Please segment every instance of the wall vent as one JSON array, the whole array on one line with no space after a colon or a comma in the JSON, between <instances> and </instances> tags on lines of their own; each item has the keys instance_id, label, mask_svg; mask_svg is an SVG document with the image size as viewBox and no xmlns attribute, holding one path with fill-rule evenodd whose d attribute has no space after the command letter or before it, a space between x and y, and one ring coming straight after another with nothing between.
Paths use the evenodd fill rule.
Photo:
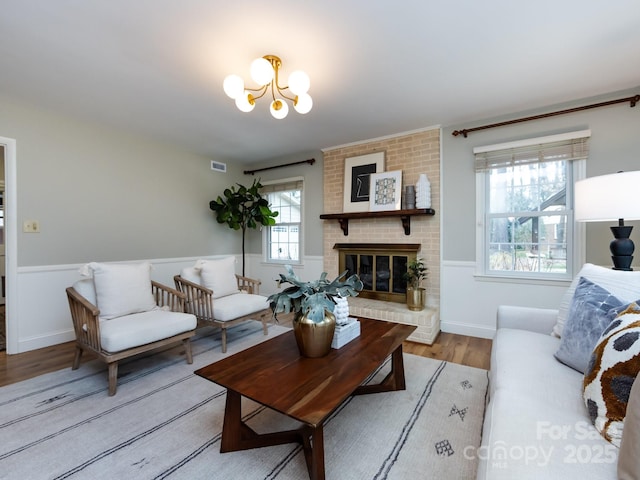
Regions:
<instances>
[{"instance_id":1,"label":"wall vent","mask_svg":"<svg viewBox=\"0 0 640 480\"><path fill-rule=\"evenodd\" d=\"M211 170L221 172L225 172L227 171L227 167L225 163L214 161L212 159L211 164Z\"/></svg>"}]
</instances>

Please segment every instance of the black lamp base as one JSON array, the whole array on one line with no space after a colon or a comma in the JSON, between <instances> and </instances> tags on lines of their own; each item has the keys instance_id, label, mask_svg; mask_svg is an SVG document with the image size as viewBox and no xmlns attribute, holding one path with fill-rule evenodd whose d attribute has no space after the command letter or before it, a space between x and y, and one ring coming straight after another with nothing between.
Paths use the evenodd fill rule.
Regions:
<instances>
[{"instance_id":1,"label":"black lamp base","mask_svg":"<svg viewBox=\"0 0 640 480\"><path fill-rule=\"evenodd\" d=\"M615 239L611 241L610 245L611 257L614 265L613 269L615 270L632 271L631 264L633 259L634 243L629 237L633 228L632 226L624 226L623 220L620 220L620 225L618 226L610 227Z\"/></svg>"}]
</instances>

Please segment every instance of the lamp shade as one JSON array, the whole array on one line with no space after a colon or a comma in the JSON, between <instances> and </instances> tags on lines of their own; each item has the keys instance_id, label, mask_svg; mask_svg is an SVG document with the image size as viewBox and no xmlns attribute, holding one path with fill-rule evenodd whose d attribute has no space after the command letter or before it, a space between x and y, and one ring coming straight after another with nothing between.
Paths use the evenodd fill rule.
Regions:
<instances>
[{"instance_id":1,"label":"lamp shade","mask_svg":"<svg viewBox=\"0 0 640 480\"><path fill-rule=\"evenodd\" d=\"M576 182L575 187L575 220L580 222L603 221L608 221L620 219L629 220L640 220L640 171L630 171L592 177Z\"/></svg>"}]
</instances>

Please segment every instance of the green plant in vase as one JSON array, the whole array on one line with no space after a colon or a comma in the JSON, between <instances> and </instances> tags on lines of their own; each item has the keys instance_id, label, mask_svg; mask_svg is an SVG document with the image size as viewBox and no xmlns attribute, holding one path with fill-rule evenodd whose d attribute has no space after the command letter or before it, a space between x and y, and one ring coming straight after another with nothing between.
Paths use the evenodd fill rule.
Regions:
<instances>
[{"instance_id":1,"label":"green plant in vase","mask_svg":"<svg viewBox=\"0 0 640 480\"><path fill-rule=\"evenodd\" d=\"M407 305L410 310L417 311L423 310L426 302L426 289L421 286L422 281L428 277L428 269L421 258L416 259L411 261L407 265L407 272L404 273L403 277L407 283Z\"/></svg>"},{"instance_id":2,"label":"green plant in vase","mask_svg":"<svg viewBox=\"0 0 640 480\"><path fill-rule=\"evenodd\" d=\"M302 355L310 357L320 357L329 352L335 328L335 317L333 313L336 303L335 298L342 297L357 296L364 286L358 275L354 274L345 279L348 272L344 271L333 280L328 280L326 271L322 273L319 279L311 281L303 281L295 273L291 265L286 265L287 274L280 274L279 285L290 284L287 288L268 297L268 301L276 319L278 313L294 313L293 327L297 343Z\"/></svg>"}]
</instances>

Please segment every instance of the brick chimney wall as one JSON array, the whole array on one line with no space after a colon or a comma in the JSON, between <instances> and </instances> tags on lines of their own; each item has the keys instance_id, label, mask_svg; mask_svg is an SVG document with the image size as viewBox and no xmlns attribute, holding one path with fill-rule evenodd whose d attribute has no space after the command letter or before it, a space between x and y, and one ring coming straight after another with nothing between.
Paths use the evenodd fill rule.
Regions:
<instances>
[{"instance_id":1,"label":"brick chimney wall","mask_svg":"<svg viewBox=\"0 0 640 480\"><path fill-rule=\"evenodd\" d=\"M324 249L324 270L328 272L330 277L338 274L338 252L332 248L337 243L421 243L421 249L418 253L418 257L423 258L429 269L429 275L424 284L428 294L428 304L439 307L440 288L440 128L393 137L389 137L360 144L341 147L331 150L324 151L324 213L343 213L344 168L345 158L353 157L381 151L385 152L385 171L402 170L402 190L404 194L405 185L415 185L421 173L426 173L431 184L431 207L437 213L433 216L411 216L411 235L405 235L399 217L364 219L350 219L349 224L349 236L344 236L337 220L323 220Z\"/></svg>"}]
</instances>

